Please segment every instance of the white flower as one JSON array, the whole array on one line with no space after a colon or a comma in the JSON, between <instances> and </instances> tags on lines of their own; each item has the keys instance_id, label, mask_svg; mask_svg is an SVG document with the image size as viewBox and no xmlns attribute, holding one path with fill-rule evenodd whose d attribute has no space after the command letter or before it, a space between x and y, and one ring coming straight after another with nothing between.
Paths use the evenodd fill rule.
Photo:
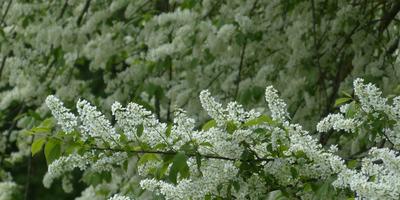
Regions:
<instances>
[{"instance_id":1,"label":"white flower","mask_svg":"<svg viewBox=\"0 0 400 200\"><path fill-rule=\"evenodd\" d=\"M18 185L16 183L9 181L5 181L7 182L0 182L0 200L13 200L15 197L16 191L17 193Z\"/></svg>"},{"instance_id":2,"label":"white flower","mask_svg":"<svg viewBox=\"0 0 400 200\"><path fill-rule=\"evenodd\" d=\"M265 91L265 97L266 101L268 104L269 110L271 111L272 117L275 120L284 122L288 120L289 119L289 115L286 110L286 104L283 100L279 98L277 92L272 86L268 86Z\"/></svg>"},{"instance_id":3,"label":"white flower","mask_svg":"<svg viewBox=\"0 0 400 200\"><path fill-rule=\"evenodd\" d=\"M142 107L142 106L135 103L129 103L127 107L123 108L120 103L116 102L112 106L112 112L115 117L118 126L123 129L124 133L127 137L129 139L133 141L137 140L148 143L152 147L160 143L168 143L166 139L165 133L167 125L164 123L159 122L153 114ZM143 126L143 134L139 136L137 133L138 126Z\"/></svg>"},{"instance_id":4,"label":"white flower","mask_svg":"<svg viewBox=\"0 0 400 200\"><path fill-rule=\"evenodd\" d=\"M109 198L108 200L132 200L132 199L126 196L121 195L117 194L115 194L115 195Z\"/></svg>"},{"instance_id":5,"label":"white flower","mask_svg":"<svg viewBox=\"0 0 400 200\"><path fill-rule=\"evenodd\" d=\"M352 118L347 119L342 115L344 114L330 114L322 120L317 124L317 131L320 132L326 132L332 129L337 131L341 131L342 130L348 132L354 132L355 130L358 126L358 124L356 120Z\"/></svg>"},{"instance_id":6,"label":"white flower","mask_svg":"<svg viewBox=\"0 0 400 200\"><path fill-rule=\"evenodd\" d=\"M109 143L114 145L118 144L118 142L120 135L116 133L115 129L111 125L110 121L106 119L104 115L88 102L85 100L79 100L77 103L77 110L79 114L79 117L82 123L80 126L83 132L87 137L100 138Z\"/></svg>"},{"instance_id":7,"label":"white flower","mask_svg":"<svg viewBox=\"0 0 400 200\"><path fill-rule=\"evenodd\" d=\"M64 173L69 172L78 167L81 171L86 169L88 164L89 164L89 154L86 154L82 156L74 153L69 155L65 157L61 157L54 161L48 166L48 170L43 179L43 183L46 188L50 187L54 179L61 177Z\"/></svg>"},{"instance_id":8,"label":"white flower","mask_svg":"<svg viewBox=\"0 0 400 200\"><path fill-rule=\"evenodd\" d=\"M386 105L387 99L381 97L382 92L375 86L372 83L364 84L364 80L360 78L357 78L354 82L354 92L357 97L358 97L361 104L362 108L365 112L369 113L373 111L387 111L391 109Z\"/></svg>"},{"instance_id":9,"label":"white flower","mask_svg":"<svg viewBox=\"0 0 400 200\"><path fill-rule=\"evenodd\" d=\"M68 133L73 131L77 125L77 118L74 114L70 113L70 110L64 107L62 102L56 97L52 95L51 95L46 98L46 103L50 110L51 110L52 114L56 119L58 123L66 133Z\"/></svg>"}]
</instances>

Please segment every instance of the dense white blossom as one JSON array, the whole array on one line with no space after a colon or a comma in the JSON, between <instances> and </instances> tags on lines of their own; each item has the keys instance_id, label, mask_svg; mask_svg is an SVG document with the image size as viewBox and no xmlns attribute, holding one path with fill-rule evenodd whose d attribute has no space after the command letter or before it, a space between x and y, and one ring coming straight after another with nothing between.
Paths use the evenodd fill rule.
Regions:
<instances>
[{"instance_id":1,"label":"dense white blossom","mask_svg":"<svg viewBox=\"0 0 400 200\"><path fill-rule=\"evenodd\" d=\"M0 200L13 200L17 191L18 185L16 183L9 181L5 181L7 182L0 182Z\"/></svg>"},{"instance_id":2,"label":"dense white blossom","mask_svg":"<svg viewBox=\"0 0 400 200\"><path fill-rule=\"evenodd\" d=\"M88 102L85 100L79 100L77 103L77 110L79 114L79 118L82 122L82 125L80 127L86 136L84 137L89 137L98 138L106 141L114 145L118 144L119 137L120 135L116 133L115 129L111 125L110 121L106 119L104 115Z\"/></svg>"},{"instance_id":3,"label":"dense white blossom","mask_svg":"<svg viewBox=\"0 0 400 200\"><path fill-rule=\"evenodd\" d=\"M159 122L153 114L149 111L145 110L142 106L135 103L129 103L127 107L123 108L120 103L117 102L112 105L112 110L113 114L116 118L117 124L124 132L130 140L137 140L145 142L152 146L159 144L161 142L166 141L164 134L166 130L166 124ZM137 129L139 125L143 126L143 135L137 135Z\"/></svg>"},{"instance_id":4,"label":"dense white blossom","mask_svg":"<svg viewBox=\"0 0 400 200\"><path fill-rule=\"evenodd\" d=\"M70 111L70 110L64 107L62 102L56 97L52 95L46 98L46 103L50 110L51 110L52 114L56 119L58 123L59 124L60 124L63 130L67 133L71 132L76 128L77 124L77 117L73 114Z\"/></svg>"},{"instance_id":5,"label":"dense white blossom","mask_svg":"<svg viewBox=\"0 0 400 200\"><path fill-rule=\"evenodd\" d=\"M349 118L351 119L346 119L343 115L343 114L338 113L336 114L330 114L322 120L317 124L317 130L320 132L326 132L332 129L338 131L343 130L349 132L354 132L354 131L358 125L358 124L355 119Z\"/></svg>"},{"instance_id":6,"label":"dense white blossom","mask_svg":"<svg viewBox=\"0 0 400 200\"><path fill-rule=\"evenodd\" d=\"M54 179L61 177L64 173L69 172L76 168L78 168L81 170L85 170L90 162L89 154L81 155L76 154L72 154L65 157L61 157L53 162L48 166L48 170L43 179L43 183L45 187L49 188L51 185Z\"/></svg>"},{"instance_id":7,"label":"dense white blossom","mask_svg":"<svg viewBox=\"0 0 400 200\"><path fill-rule=\"evenodd\" d=\"M289 115L286 110L286 103L284 103L280 98L279 100L277 92L272 86L268 86L265 91L265 98L269 108L271 112L271 115L274 120L281 121L286 121L289 117Z\"/></svg>"},{"instance_id":8,"label":"dense white blossom","mask_svg":"<svg viewBox=\"0 0 400 200\"><path fill-rule=\"evenodd\" d=\"M117 194L115 194L115 195L109 198L108 200L131 200L131 198L129 198L129 197Z\"/></svg>"}]
</instances>

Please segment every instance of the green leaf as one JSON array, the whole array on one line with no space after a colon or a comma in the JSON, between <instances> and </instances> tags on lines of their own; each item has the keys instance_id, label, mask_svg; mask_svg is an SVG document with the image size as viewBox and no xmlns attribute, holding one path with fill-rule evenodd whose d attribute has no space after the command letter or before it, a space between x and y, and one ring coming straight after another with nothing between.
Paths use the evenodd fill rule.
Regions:
<instances>
[{"instance_id":1,"label":"green leaf","mask_svg":"<svg viewBox=\"0 0 400 200\"><path fill-rule=\"evenodd\" d=\"M358 165L358 161L356 160L351 160L346 163L346 164L348 168L353 169L357 167Z\"/></svg>"},{"instance_id":2,"label":"green leaf","mask_svg":"<svg viewBox=\"0 0 400 200\"><path fill-rule=\"evenodd\" d=\"M290 170L291 174L293 178L297 178L299 174L298 173L297 169L293 167L291 167Z\"/></svg>"},{"instance_id":3,"label":"green leaf","mask_svg":"<svg viewBox=\"0 0 400 200\"><path fill-rule=\"evenodd\" d=\"M226 131L231 134L237 129L237 127L234 122L230 121L228 123L227 121L226 127Z\"/></svg>"},{"instance_id":4,"label":"green leaf","mask_svg":"<svg viewBox=\"0 0 400 200\"><path fill-rule=\"evenodd\" d=\"M269 192L266 199L269 200L284 200L289 198L286 197L285 196L281 190L276 190Z\"/></svg>"},{"instance_id":5,"label":"green leaf","mask_svg":"<svg viewBox=\"0 0 400 200\"><path fill-rule=\"evenodd\" d=\"M39 126L39 127L43 127L48 128L50 129L54 126L55 122L53 118L48 118L44 120Z\"/></svg>"},{"instance_id":6,"label":"green leaf","mask_svg":"<svg viewBox=\"0 0 400 200\"><path fill-rule=\"evenodd\" d=\"M201 156L198 152L196 155L196 161L197 169L199 173L200 176L202 176L201 167Z\"/></svg>"},{"instance_id":7,"label":"green leaf","mask_svg":"<svg viewBox=\"0 0 400 200\"><path fill-rule=\"evenodd\" d=\"M36 128L32 128L31 131L32 134L42 133L46 133L50 132L50 129L46 127L34 127Z\"/></svg>"},{"instance_id":8,"label":"green leaf","mask_svg":"<svg viewBox=\"0 0 400 200\"><path fill-rule=\"evenodd\" d=\"M60 157L61 153L61 146L59 141L55 139L50 139L46 144L44 149L46 161L48 165L58 158Z\"/></svg>"},{"instance_id":9,"label":"green leaf","mask_svg":"<svg viewBox=\"0 0 400 200\"><path fill-rule=\"evenodd\" d=\"M147 153L143 154L140 158L138 162L138 165L142 165L148 162L149 161L158 161L159 159L156 154L150 153Z\"/></svg>"},{"instance_id":10,"label":"green leaf","mask_svg":"<svg viewBox=\"0 0 400 200\"><path fill-rule=\"evenodd\" d=\"M240 190L240 185L238 181L232 181L232 184L235 190L238 191Z\"/></svg>"},{"instance_id":11,"label":"green leaf","mask_svg":"<svg viewBox=\"0 0 400 200\"><path fill-rule=\"evenodd\" d=\"M173 124L169 123L166 130L166 133L165 133L167 137L169 137L171 133L172 125Z\"/></svg>"},{"instance_id":12,"label":"green leaf","mask_svg":"<svg viewBox=\"0 0 400 200\"><path fill-rule=\"evenodd\" d=\"M345 117L350 117L348 118L354 117L358 110L358 106L355 101L354 101L350 103L349 106L349 107L345 115L347 116Z\"/></svg>"},{"instance_id":13,"label":"green leaf","mask_svg":"<svg viewBox=\"0 0 400 200\"><path fill-rule=\"evenodd\" d=\"M344 98L340 98L335 101L335 106L338 106L352 100L352 98L346 97L342 97Z\"/></svg>"},{"instance_id":14,"label":"green leaf","mask_svg":"<svg viewBox=\"0 0 400 200\"><path fill-rule=\"evenodd\" d=\"M169 177L170 181L176 184L177 183L177 179L178 173L180 174L181 178L185 178L189 177L189 168L187 164L187 157L184 152L178 152L174 157L172 165L169 172Z\"/></svg>"},{"instance_id":15,"label":"green leaf","mask_svg":"<svg viewBox=\"0 0 400 200\"><path fill-rule=\"evenodd\" d=\"M36 155L42 148L43 145L46 140L46 138L37 138L39 139L35 139L32 144L31 146L31 150L32 156Z\"/></svg>"},{"instance_id":16,"label":"green leaf","mask_svg":"<svg viewBox=\"0 0 400 200\"><path fill-rule=\"evenodd\" d=\"M265 115L261 115L260 117L250 120L243 124L243 126L247 127L252 126L258 125L263 123L272 124L273 124L273 121L269 116Z\"/></svg>"},{"instance_id":17,"label":"green leaf","mask_svg":"<svg viewBox=\"0 0 400 200\"><path fill-rule=\"evenodd\" d=\"M93 185L95 186L104 182L110 182L112 177L111 172L105 171L101 172L93 172L85 173L83 177L82 176L82 181L89 185Z\"/></svg>"},{"instance_id":18,"label":"green leaf","mask_svg":"<svg viewBox=\"0 0 400 200\"><path fill-rule=\"evenodd\" d=\"M305 183L303 189L305 192L312 192L313 190L312 189L312 185L309 183Z\"/></svg>"},{"instance_id":19,"label":"green leaf","mask_svg":"<svg viewBox=\"0 0 400 200\"><path fill-rule=\"evenodd\" d=\"M315 194L316 199L336 199L333 197L337 196L335 194L335 190L331 184L335 179L331 177L326 180L321 184L319 184Z\"/></svg>"},{"instance_id":20,"label":"green leaf","mask_svg":"<svg viewBox=\"0 0 400 200\"><path fill-rule=\"evenodd\" d=\"M143 132L144 128L143 124L139 124L141 125L138 125L136 133L138 137L142 137L141 136Z\"/></svg>"},{"instance_id":21,"label":"green leaf","mask_svg":"<svg viewBox=\"0 0 400 200\"><path fill-rule=\"evenodd\" d=\"M342 91L342 94L347 97L352 98L352 95L344 91Z\"/></svg>"},{"instance_id":22,"label":"green leaf","mask_svg":"<svg viewBox=\"0 0 400 200\"><path fill-rule=\"evenodd\" d=\"M205 130L206 131L213 127L215 127L217 125L215 120L213 119L211 120L210 120L207 122L202 126L202 130Z\"/></svg>"},{"instance_id":23,"label":"green leaf","mask_svg":"<svg viewBox=\"0 0 400 200\"><path fill-rule=\"evenodd\" d=\"M53 128L54 124L54 119L52 118L48 118L46 119L38 126L31 129L28 133L31 135L37 134L40 133L50 133L52 128Z\"/></svg>"}]
</instances>

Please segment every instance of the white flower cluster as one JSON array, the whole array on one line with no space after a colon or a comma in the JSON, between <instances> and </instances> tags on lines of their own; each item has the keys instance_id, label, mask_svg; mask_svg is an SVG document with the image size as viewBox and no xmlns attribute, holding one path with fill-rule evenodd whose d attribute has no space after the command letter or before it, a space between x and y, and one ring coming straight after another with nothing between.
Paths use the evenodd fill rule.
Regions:
<instances>
[{"instance_id":1,"label":"white flower cluster","mask_svg":"<svg viewBox=\"0 0 400 200\"><path fill-rule=\"evenodd\" d=\"M235 161L240 161L244 151L254 151L257 157L272 160L264 163L264 173L270 174L279 180L281 185L287 185L301 180L290 175L291 166L296 162L296 158L292 157L302 151L311 162L306 165L296 165L296 169L302 176L312 178L324 178L345 168L342 160L329 152L325 152L308 133L299 126L289 124L285 104L278 96L272 87L268 87L266 91L267 100L275 120L284 127L266 123L253 126L243 127L246 122L257 120L260 114L253 111L246 112L242 107L235 102L228 103L227 108L223 108L221 104L215 101L206 90L200 94L200 100L204 108L217 122L217 126L204 130L195 130L195 121L187 116L185 111L178 109L175 113L174 122L168 135L166 124L159 122L152 113L137 104L131 102L125 109L119 102L113 103L112 110L116 120L116 125L123 130L127 138L138 140L147 144L151 147L163 144L177 151L184 145L191 144L198 147L198 152L202 155L213 155L209 158L201 157L201 167L197 165L198 160L189 157L188 162L190 178L178 178L176 185L164 180L158 180L153 178L141 180L141 186L145 189L156 192L164 196L168 199L200 199L209 194L225 196L229 181L243 182L244 187L239 194L238 190L234 195L247 196L243 192L261 199L262 195L259 191L268 186L251 187L244 179L237 176L240 169ZM109 155L100 153L92 164L81 161L90 159L75 154L58 159L49 166L49 171L45 178L47 185L62 173L76 167L84 170L89 168L96 171L111 170L112 166L128 157L125 153ZM84 132L104 132L103 134L108 134L107 130L115 130L108 122L104 122L104 116L96 110L85 101L78 101L78 108L84 133L89 137L97 138L99 134L92 134ZM155 168L162 166L162 159L155 159L139 167L140 174L147 175ZM278 158L266 146L271 146L273 152L283 148L288 148L283 152L286 157ZM255 133L258 129L263 129L267 132L271 132L270 140L266 135ZM253 176L254 180L260 180L257 174ZM104 124L108 129L94 124ZM258 191L259 195L254 195L253 190ZM247 150L243 143L250 145ZM137 134L141 125L141 135ZM69 164L64 165L68 160ZM202 174L200 177L195 174Z\"/></svg>"},{"instance_id":2,"label":"white flower cluster","mask_svg":"<svg viewBox=\"0 0 400 200\"><path fill-rule=\"evenodd\" d=\"M271 112L272 117L274 120L286 122L289 118L289 115L287 111L286 110L286 103L278 97L277 91L272 86L268 86L266 89L265 96L266 101Z\"/></svg>"},{"instance_id":3,"label":"white flower cluster","mask_svg":"<svg viewBox=\"0 0 400 200\"><path fill-rule=\"evenodd\" d=\"M259 116L260 114L253 110L247 112L243 109L242 105L235 103L237 102L232 102L228 103L227 107L223 108L221 104L215 101L215 99L211 96L209 91L208 90L204 90L200 92L200 96L199 96L201 104L204 110L207 111L208 115L216 121L218 125L222 125L226 122L229 121L235 122L233 123L239 124L245 122L245 121L253 119Z\"/></svg>"},{"instance_id":4,"label":"white flower cluster","mask_svg":"<svg viewBox=\"0 0 400 200\"><path fill-rule=\"evenodd\" d=\"M331 129L338 131L342 130L346 132L364 131L359 127L363 125L368 129L374 129L373 121L378 121L382 124L386 124L386 127L380 127L377 137L381 139L388 140L393 143L394 147L398 147L400 143L399 134L400 119L398 113L399 97L394 97L392 106L388 104L388 99L381 96L382 92L377 87L370 83L365 85L363 79L355 79L354 84L355 94L359 101L360 110L355 106L354 102L351 104L346 104L341 107L341 113L333 114L329 115L318 123L317 128L318 132L326 132ZM343 188L347 187L356 192L358 198L363 199L398 199L400 192L400 183L399 179L400 175L399 167L400 163L400 159L397 152L386 148L378 148L374 147L369 150L369 155L361 160L361 170L342 168L338 171L338 178L333 183L334 187ZM351 117L347 116L348 109L353 109ZM368 131L367 134L373 134ZM368 115L371 117L364 117Z\"/></svg>"},{"instance_id":5,"label":"white flower cluster","mask_svg":"<svg viewBox=\"0 0 400 200\"><path fill-rule=\"evenodd\" d=\"M262 180L262 176L270 176L274 178L279 186L299 188L309 180L327 180L333 176L338 176L333 185L338 188L349 188L361 198L380 199L391 199L400 194L400 183L395 177L400 177L398 167L400 161L395 152L387 149L371 149L367 158L362 159L360 170L349 169L342 158L335 154L338 150L338 146L332 146L330 150L324 149L322 145L298 124L292 124L286 109L286 105L273 87L267 87L265 94L268 105L274 120L272 121L253 111L245 111L242 106L234 102L228 103L226 109L212 98L207 90L200 93L200 100L204 108L217 124L202 130L195 130L195 121L187 116L186 111L176 109L173 123L170 128L164 123L159 122L153 114L137 104L131 102L126 108L117 102L112 105L112 112L116 120L116 127L120 128L129 140L145 143L151 148L158 150L175 151L182 151L192 145L200 156L196 160L192 150L188 150L186 162L190 176L177 175L176 185L165 179L159 179L151 175L161 167L165 169L165 176L170 176L168 169L172 168L171 163L165 166L159 155L155 155L148 161L139 161L139 174L145 177L140 183L142 188L163 196L167 199L202 199L208 195L226 197L230 182L236 182L243 186L230 193L237 198L246 198L250 196L254 199L266 198L262 191L268 190L268 185ZM53 179L76 167L82 170L109 171L129 158L127 152L119 152L111 154L91 152L83 155L72 154L66 157L62 157L51 164L44 180L45 185L49 185ZM78 108L82 125L84 132L88 138L99 135L86 133L87 130L101 132L108 135L107 129L115 134L115 130L103 115L85 101L78 101ZM346 114L351 108L346 104L338 114L331 114L317 125L318 131L327 131L331 129L338 131L354 132L366 119L362 117L362 112L357 112L354 118L346 118ZM241 165L251 161L245 156L252 155L253 162L261 163L259 172L251 174L251 181L242 177ZM360 98L373 98L365 95L359 96L361 104L365 101ZM396 110L388 114L394 119ZM106 124L101 126L94 126L90 124ZM358 88L372 88L362 85ZM393 108L399 105L395 101ZM374 105L374 109L378 107L386 107ZM369 114L374 114L372 109ZM376 90L374 94L380 93Z\"/></svg>"},{"instance_id":6,"label":"white flower cluster","mask_svg":"<svg viewBox=\"0 0 400 200\"><path fill-rule=\"evenodd\" d=\"M178 181L177 185L172 184L167 182L154 179L146 179L141 181L141 187L148 190L155 191L156 193L164 195L166 199L170 200L175 199L180 200L191 199L198 200L203 199L208 194L215 194L224 193L217 190L218 186L223 183L229 182L229 180L234 180L238 171L238 169L234 166L232 162L221 161L221 160L210 159L206 160L202 164L201 170L204 176L196 177L192 177L189 179L183 179ZM196 171L196 165L194 164L191 170Z\"/></svg>"},{"instance_id":7,"label":"white flower cluster","mask_svg":"<svg viewBox=\"0 0 400 200\"><path fill-rule=\"evenodd\" d=\"M90 162L89 154L82 155L74 154L76 153L61 157L60 158L54 161L48 166L48 170L43 179L43 183L45 187L49 188L53 182L53 180L60 177L66 173L71 171L76 168L78 168L82 171L86 169Z\"/></svg>"},{"instance_id":8,"label":"white flower cluster","mask_svg":"<svg viewBox=\"0 0 400 200\"><path fill-rule=\"evenodd\" d=\"M79 114L79 118L82 122L81 128L83 132L87 137L98 138L106 141L114 145L118 144L118 142L120 135L116 133L115 129L111 125L110 121L106 119L104 115L88 102L85 100L79 100L77 103L77 110Z\"/></svg>"},{"instance_id":9,"label":"white flower cluster","mask_svg":"<svg viewBox=\"0 0 400 200\"><path fill-rule=\"evenodd\" d=\"M135 103L129 103L127 107L123 108L121 104L116 101L112 106L112 112L117 122L118 127L122 128L127 138L133 141L137 141L145 142L153 147L163 141L166 142L165 132L167 127L165 123L159 122L155 116L149 111L143 108L142 106ZM142 126L143 130L142 129L143 135L137 135L138 126Z\"/></svg>"},{"instance_id":10,"label":"white flower cluster","mask_svg":"<svg viewBox=\"0 0 400 200\"><path fill-rule=\"evenodd\" d=\"M117 194L115 194L115 195L109 198L108 200L132 200L132 199L126 196L121 195Z\"/></svg>"},{"instance_id":11,"label":"white flower cluster","mask_svg":"<svg viewBox=\"0 0 400 200\"><path fill-rule=\"evenodd\" d=\"M399 170L400 160L396 153L386 148L379 149L375 148L372 148L369 153L369 157L363 159L361 169L359 172L354 170L346 169L339 173L337 180L332 184L335 186L340 188L347 187L356 192L358 197L361 199L398 199L400 192Z\"/></svg>"},{"instance_id":12,"label":"white flower cluster","mask_svg":"<svg viewBox=\"0 0 400 200\"><path fill-rule=\"evenodd\" d=\"M9 181L5 181L7 182L0 182L0 200L13 200L15 198L15 194L17 190L18 186L16 183Z\"/></svg>"},{"instance_id":13,"label":"white flower cluster","mask_svg":"<svg viewBox=\"0 0 400 200\"><path fill-rule=\"evenodd\" d=\"M58 123L66 133L72 132L75 128L77 125L77 117L73 114L71 113L69 109L65 108L62 102L56 97L52 95L51 95L46 98L46 103L50 110L51 110L52 114L56 119Z\"/></svg>"},{"instance_id":14,"label":"white flower cluster","mask_svg":"<svg viewBox=\"0 0 400 200\"><path fill-rule=\"evenodd\" d=\"M318 123L317 126L317 131L322 132L326 132L330 130L331 129L338 131L342 130L348 132L354 132L354 131L358 125L358 124L355 119L352 118L348 119L347 119L340 113L336 114L330 114L325 118Z\"/></svg>"},{"instance_id":15,"label":"white flower cluster","mask_svg":"<svg viewBox=\"0 0 400 200\"><path fill-rule=\"evenodd\" d=\"M121 166L123 163L128 157L126 152L115 152L110 155L106 155L105 153L101 153L98 155L98 159L91 165L91 170L98 172L107 171L112 171L113 167L116 166Z\"/></svg>"},{"instance_id":16,"label":"white flower cluster","mask_svg":"<svg viewBox=\"0 0 400 200\"><path fill-rule=\"evenodd\" d=\"M388 104L388 99L381 96L382 92L374 85L370 83L364 84L364 79L357 78L354 82L354 92L359 101L359 104L349 103L345 104L340 107L340 113L330 114L319 122L316 129L320 132L326 132L332 129L336 131L354 132L364 125L368 128L374 128L371 124L375 121L380 121L389 125L380 129L378 137L380 139L387 136L390 141L396 146L400 146L400 137L399 133L400 127L400 113L399 107L400 97L394 97L392 105ZM352 109L353 115L348 116L349 109ZM361 107L361 109L357 109L356 105ZM372 120L367 115L372 116Z\"/></svg>"},{"instance_id":17,"label":"white flower cluster","mask_svg":"<svg viewBox=\"0 0 400 200\"><path fill-rule=\"evenodd\" d=\"M355 95L359 98L360 103L364 112L369 113L375 111L382 111L386 112L386 111L390 110L390 107L386 104L388 99L381 97L382 92L375 86L372 83L364 84L364 80L360 78L357 78L354 82L354 91Z\"/></svg>"}]
</instances>

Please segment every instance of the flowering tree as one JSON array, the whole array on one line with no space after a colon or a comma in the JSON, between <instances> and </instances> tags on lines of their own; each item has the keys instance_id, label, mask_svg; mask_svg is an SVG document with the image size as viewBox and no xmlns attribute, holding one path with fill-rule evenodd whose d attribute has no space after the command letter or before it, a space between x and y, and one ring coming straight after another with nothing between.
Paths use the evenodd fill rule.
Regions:
<instances>
[{"instance_id":1,"label":"flowering tree","mask_svg":"<svg viewBox=\"0 0 400 200\"><path fill-rule=\"evenodd\" d=\"M115 119L114 125L100 112L86 100L79 100L76 105L78 116L74 115L54 96L50 96L45 100L60 127L51 132L51 127L39 127L32 131L36 139L34 145L46 140L45 149L49 164L48 171L44 177L43 182L46 187L50 186L54 179L62 177L67 191L71 187L68 183L69 173L78 168L84 172L84 178L95 176L105 180L99 185L108 184L114 178L107 178L108 174L127 177L133 166L137 167L141 188L169 199L233 199L298 198L306 199L327 197L382 199L397 199L400 194L398 179L400 175L398 169L399 160L396 149L399 145L398 132L400 125L400 97L393 98L392 104L388 104L388 99L381 96L381 92L373 84L365 84L361 78L354 81L355 96L339 99L338 103L342 103L339 113L329 115L318 123L317 130L323 133L332 130L341 135L342 141L325 150L320 143L299 125L292 123L286 109L286 105L272 86L266 88L265 97L271 117L253 110L247 111L239 104L231 102L225 107L213 99L208 91L202 91L200 95L201 105L212 119L200 128L196 128L195 120L189 118L184 110L176 109L173 123L163 123L157 120L156 116L136 103L130 103L125 107L116 101L112 106L112 112ZM110 199L125 199L137 195L129 185L134 184L128 177L119 181L123 187L114 189L110 188L106 196L119 193ZM345 150L348 142L355 142L364 141L363 148L355 152ZM39 128L48 129L48 134L43 130L36 133Z\"/></svg>"},{"instance_id":2,"label":"flowering tree","mask_svg":"<svg viewBox=\"0 0 400 200\"><path fill-rule=\"evenodd\" d=\"M171 130L187 116L193 117L188 133L209 126L206 131L218 131L228 124L233 130L251 129L256 127L243 127L239 124L258 118L264 112L263 95L265 86L273 84L288 104L285 120L293 124L301 124L313 137L317 137L323 149L328 149L330 145L337 144L340 148L339 154L342 158L359 159L374 144L368 142L365 128L358 117L341 114L327 115L336 110L335 101L340 95L339 91L351 92L351 84L356 77L362 77L379 85L384 94L399 93L398 42L398 22L396 16L400 9L400 4L395 1L323 1L319 0L301 1L232 0L228 1L158 0L154 1L104 0L66 0L60 1L28 0L5 0L0 3L0 144L0 191L12 191L17 195L23 191L27 200L33 184L38 184L34 177L43 175L44 162L40 162L42 145L48 164L61 155L68 155L77 149L66 150L68 142L75 146L74 140L84 142L83 152L89 151L85 145L112 148L135 143L143 149L177 153L169 155L171 164L175 154L184 151L184 160L196 165L194 154L206 155L220 152L197 152L207 144L186 144L190 139L186 138L176 147L154 147L154 139L139 135L140 142L136 140L138 130L145 129L143 120L153 112L153 122L163 134L167 128ZM124 186L122 193L140 195L139 180L151 173L146 169L159 163L160 155L138 153L138 160L132 159L121 167L111 165L100 173L84 171L84 181L89 187L82 194L82 198L98 198L108 197L117 192L119 186ZM37 136L37 133L49 133L55 121L48 119L50 112L44 103L47 95L54 95L61 100L48 99L50 111L59 110L53 115L66 117L61 127L66 135L76 135L65 144L63 133L59 138ZM88 113L87 109L96 110L87 103L92 103L107 114L101 119L113 119L102 132L94 133L91 128L76 131L76 127L99 119L99 113L83 121L82 113ZM205 123L209 118L201 107L210 112L205 102L208 93L201 92L201 102L197 97L202 90L208 90L223 104L228 105L220 111L231 117L227 121L216 114L208 114L215 120ZM63 189L70 191L73 184L79 194L81 186L76 186L78 174L75 170L62 177ZM127 111L131 109L143 110L144 114L135 117L142 122L126 122L126 128L118 122L131 116ZM72 109L80 115L63 115L70 112L60 106L62 100L69 109L79 97L88 100L78 102L79 107ZM388 139L395 144L395 129L385 129L386 140L374 145L383 147ZM118 141L107 145L95 134L108 133L111 129L117 136L105 139ZM91 156L93 160L110 157L109 150L100 156L96 149ZM119 158L131 158L135 152L117 151ZM351 93L336 103L354 101ZM166 145L177 142L169 137L162 139ZM230 191L238 193L232 186L243 180L232 180ZM228 190L229 184L221 184L220 192ZM246 143L238 142L239 148L251 148ZM166 196L158 186L152 190ZM327 117L315 129L315 124L326 115ZM220 140L230 141L229 136L221 136ZM312 183L307 190L315 188L319 183ZM337 125L340 121L347 124L347 128ZM241 121L235 121L233 116L242 116ZM291 191L281 191L284 195L295 193ZM250 114L244 111L249 108L255 108ZM373 135L380 135L381 131L379 127ZM347 135L338 134L345 131L352 132ZM251 162L244 162L251 166L259 166ZM123 167L130 169L129 173L122 171ZM187 164L191 175L193 166ZM140 161L143 156L151 161ZM190 149L180 150L180 145ZM3 193L5 199L11 192ZM210 198L217 193L210 191ZM379 121L373 116L370 121ZM36 193L51 193L44 190ZM236 147L227 142L229 148ZM122 102L119 107L114 101ZM177 177L182 175L178 169ZM353 121L358 126L352 127Z\"/></svg>"}]
</instances>

